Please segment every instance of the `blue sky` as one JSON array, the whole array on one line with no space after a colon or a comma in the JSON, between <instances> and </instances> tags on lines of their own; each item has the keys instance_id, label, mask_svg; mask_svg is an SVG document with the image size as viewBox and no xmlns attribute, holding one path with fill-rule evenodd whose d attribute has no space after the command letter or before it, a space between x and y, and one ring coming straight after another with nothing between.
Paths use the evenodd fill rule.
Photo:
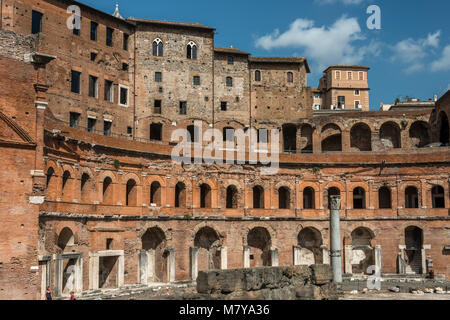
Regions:
<instances>
[{"instance_id":1,"label":"blue sky","mask_svg":"<svg viewBox=\"0 0 450 320\"><path fill-rule=\"evenodd\" d=\"M137 0L128 1L118 0L123 17L130 17L201 23L216 28L216 46L233 46L239 49L250 52L255 56L303 56L308 59L312 72L308 80L308 85L316 87L325 67L331 64L351 63L370 66L369 83L371 90L371 110L378 110L380 102L393 103L396 97L406 95L425 100L436 94L440 96L450 89L450 0L444 0L295 0L230 0L226 1L208 0L171 0L159 1ZM365 12L369 5L378 5L381 10L381 30L368 30L366 22L370 15ZM106 0L80 0L84 3L109 13L113 12L116 1Z\"/></svg>"}]
</instances>

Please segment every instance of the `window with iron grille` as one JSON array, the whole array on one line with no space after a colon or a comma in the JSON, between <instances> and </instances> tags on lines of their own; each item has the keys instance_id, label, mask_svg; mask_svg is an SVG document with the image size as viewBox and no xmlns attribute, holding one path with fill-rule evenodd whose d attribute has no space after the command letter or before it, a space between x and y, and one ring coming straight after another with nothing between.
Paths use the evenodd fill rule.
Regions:
<instances>
[{"instance_id":1,"label":"window with iron grille","mask_svg":"<svg viewBox=\"0 0 450 320\"><path fill-rule=\"evenodd\" d=\"M155 82L162 82L162 72L155 72Z\"/></svg>"},{"instance_id":2,"label":"window with iron grille","mask_svg":"<svg viewBox=\"0 0 450 320\"><path fill-rule=\"evenodd\" d=\"M193 85L200 85L200 76L194 76L193 79Z\"/></svg>"}]
</instances>

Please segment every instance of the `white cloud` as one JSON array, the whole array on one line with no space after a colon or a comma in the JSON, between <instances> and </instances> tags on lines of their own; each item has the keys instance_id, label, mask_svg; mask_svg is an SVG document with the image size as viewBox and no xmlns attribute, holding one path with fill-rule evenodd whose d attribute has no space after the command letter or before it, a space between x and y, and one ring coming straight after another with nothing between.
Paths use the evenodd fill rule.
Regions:
<instances>
[{"instance_id":1,"label":"white cloud","mask_svg":"<svg viewBox=\"0 0 450 320\"><path fill-rule=\"evenodd\" d=\"M437 60L431 63L431 70L434 71L443 71L450 70L450 45L447 45L444 49L441 57Z\"/></svg>"},{"instance_id":2,"label":"white cloud","mask_svg":"<svg viewBox=\"0 0 450 320\"><path fill-rule=\"evenodd\" d=\"M346 5L352 5L359 4L365 1L366 0L315 0L314 2L322 5L323 4L331 4L335 3L340 2Z\"/></svg>"},{"instance_id":3,"label":"white cloud","mask_svg":"<svg viewBox=\"0 0 450 320\"><path fill-rule=\"evenodd\" d=\"M257 39L256 46L269 50L276 48L295 48L302 49L306 58L314 60L320 69L335 64L359 64L367 54L371 53L376 55L380 50L376 42L372 42L367 46L357 46L354 41L365 40L358 22L356 18L348 18L344 16L336 21L332 26L328 27L324 26L318 27L314 27L314 21L306 19L296 19L290 26L288 30L282 33L277 28L272 34L268 34Z\"/></svg>"},{"instance_id":4,"label":"white cloud","mask_svg":"<svg viewBox=\"0 0 450 320\"><path fill-rule=\"evenodd\" d=\"M410 73L415 72L424 69L423 60L428 54L427 47L437 48L439 45L439 39L441 31L439 30L434 33L428 34L427 38L420 39L416 40L411 38L406 39L399 42L391 48L394 52L393 61L399 61L407 65L405 72Z\"/></svg>"}]
</instances>

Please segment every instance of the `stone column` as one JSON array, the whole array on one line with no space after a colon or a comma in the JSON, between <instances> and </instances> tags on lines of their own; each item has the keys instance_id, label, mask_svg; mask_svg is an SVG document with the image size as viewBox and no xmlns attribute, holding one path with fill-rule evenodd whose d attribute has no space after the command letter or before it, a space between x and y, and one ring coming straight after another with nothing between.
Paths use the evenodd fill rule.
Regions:
<instances>
[{"instance_id":1,"label":"stone column","mask_svg":"<svg viewBox=\"0 0 450 320\"><path fill-rule=\"evenodd\" d=\"M146 250L140 250L139 255L139 283L144 285L148 285L148 265L149 259Z\"/></svg>"},{"instance_id":2,"label":"stone column","mask_svg":"<svg viewBox=\"0 0 450 320\"><path fill-rule=\"evenodd\" d=\"M333 278L334 282L338 283L342 283L342 272L341 249L340 221L340 210L341 196L331 196L330 199L331 203L330 210L331 214L330 223L331 245L331 257L333 273Z\"/></svg>"},{"instance_id":3,"label":"stone column","mask_svg":"<svg viewBox=\"0 0 450 320\"><path fill-rule=\"evenodd\" d=\"M376 245L375 250L375 265L376 271L375 269L376 274L381 276L382 272L382 249L381 245Z\"/></svg>"},{"instance_id":4,"label":"stone column","mask_svg":"<svg viewBox=\"0 0 450 320\"><path fill-rule=\"evenodd\" d=\"M350 139L350 132L349 130L345 130L341 132L342 142L342 151L345 152L349 152L350 150L350 144L351 146Z\"/></svg>"},{"instance_id":5,"label":"stone column","mask_svg":"<svg viewBox=\"0 0 450 320\"><path fill-rule=\"evenodd\" d=\"M271 251L271 266L273 267L277 267L279 266L278 249L276 248L272 248Z\"/></svg>"},{"instance_id":6,"label":"stone column","mask_svg":"<svg viewBox=\"0 0 450 320\"><path fill-rule=\"evenodd\" d=\"M227 247L221 247L220 251L221 257L221 270L225 270L228 269L227 256Z\"/></svg>"},{"instance_id":7,"label":"stone column","mask_svg":"<svg viewBox=\"0 0 450 320\"><path fill-rule=\"evenodd\" d=\"M175 281L175 249L173 248L168 248L167 250L169 254L168 257L168 265L167 263L168 269L168 278L171 283Z\"/></svg>"},{"instance_id":8,"label":"stone column","mask_svg":"<svg viewBox=\"0 0 450 320\"><path fill-rule=\"evenodd\" d=\"M427 273L426 256L426 250L430 250L431 249L431 245L423 245L421 252L422 264L422 274L426 274Z\"/></svg>"},{"instance_id":9,"label":"stone column","mask_svg":"<svg viewBox=\"0 0 450 320\"><path fill-rule=\"evenodd\" d=\"M155 280L155 254L156 254L155 250L150 250L147 252L148 260L148 274L147 272L148 283L154 282Z\"/></svg>"},{"instance_id":10,"label":"stone column","mask_svg":"<svg viewBox=\"0 0 450 320\"><path fill-rule=\"evenodd\" d=\"M81 293L83 290L83 261L82 254L80 254L75 267L75 290L77 293Z\"/></svg>"},{"instance_id":11,"label":"stone column","mask_svg":"<svg viewBox=\"0 0 450 320\"><path fill-rule=\"evenodd\" d=\"M406 273L406 269L405 254L405 250L406 246L402 245L399 246L400 252L398 255L398 258L399 274L405 275Z\"/></svg>"},{"instance_id":12,"label":"stone column","mask_svg":"<svg viewBox=\"0 0 450 320\"><path fill-rule=\"evenodd\" d=\"M293 261L294 266L301 265L300 257L301 247L299 246L295 246L293 247L293 251L294 263Z\"/></svg>"},{"instance_id":13,"label":"stone column","mask_svg":"<svg viewBox=\"0 0 450 320\"><path fill-rule=\"evenodd\" d=\"M60 297L62 294L63 270L63 261L59 255L55 255L54 257L55 265L54 284L54 288L53 293L55 297Z\"/></svg>"},{"instance_id":14,"label":"stone column","mask_svg":"<svg viewBox=\"0 0 450 320\"><path fill-rule=\"evenodd\" d=\"M327 246L322 246L321 249L322 249L323 259L323 264L330 265L330 254Z\"/></svg>"},{"instance_id":15,"label":"stone column","mask_svg":"<svg viewBox=\"0 0 450 320\"><path fill-rule=\"evenodd\" d=\"M419 200L421 199L421 205L419 202L419 208L425 209L430 208L432 208L432 199L429 199L432 197L429 197L429 192L427 182L425 179L422 179L421 182L421 197L419 196Z\"/></svg>"},{"instance_id":16,"label":"stone column","mask_svg":"<svg viewBox=\"0 0 450 320\"><path fill-rule=\"evenodd\" d=\"M344 263L344 272L347 274L352 274L352 266L353 250L353 246L351 245L347 245L345 246Z\"/></svg>"},{"instance_id":17,"label":"stone column","mask_svg":"<svg viewBox=\"0 0 450 320\"><path fill-rule=\"evenodd\" d=\"M190 250L190 274L191 280L195 281L197 279L198 271L198 248L196 247L190 247L189 252Z\"/></svg>"},{"instance_id":18,"label":"stone column","mask_svg":"<svg viewBox=\"0 0 450 320\"><path fill-rule=\"evenodd\" d=\"M117 278L117 282L118 288L119 288L124 286L124 254L122 253L123 254L118 257L118 261Z\"/></svg>"},{"instance_id":19,"label":"stone column","mask_svg":"<svg viewBox=\"0 0 450 320\"><path fill-rule=\"evenodd\" d=\"M89 275L89 289L92 290L98 290L99 286L99 256L95 255L92 253L90 253L90 259L89 264L90 262Z\"/></svg>"},{"instance_id":20,"label":"stone column","mask_svg":"<svg viewBox=\"0 0 450 320\"><path fill-rule=\"evenodd\" d=\"M244 268L250 268L250 247L248 246L244 246L243 251L243 262Z\"/></svg>"}]
</instances>

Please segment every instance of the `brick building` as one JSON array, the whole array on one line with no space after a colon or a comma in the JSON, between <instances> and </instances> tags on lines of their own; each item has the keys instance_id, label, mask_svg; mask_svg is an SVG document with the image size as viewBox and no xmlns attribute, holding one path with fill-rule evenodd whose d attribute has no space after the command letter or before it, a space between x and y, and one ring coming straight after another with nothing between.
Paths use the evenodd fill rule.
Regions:
<instances>
[{"instance_id":1,"label":"brick building","mask_svg":"<svg viewBox=\"0 0 450 320\"><path fill-rule=\"evenodd\" d=\"M341 194L342 200L342 220L343 266L346 274L361 275L382 256L383 274L426 274L426 259L433 259L435 274L449 278L449 183L449 92L436 102L436 109L398 110L369 113L368 66L331 66L316 89L307 86L307 75L310 71L306 58L260 58L232 47L220 48L214 46L214 28L198 24L122 18L118 12L113 16L74 1L52 0L1 0L0 29L0 138L1 158L8 169L1 172L0 227L0 298L40 299L47 286L52 287L56 296L66 296L72 290L78 292L139 284L195 279L198 270L296 264L329 263L329 195ZM261 175L261 164L181 165L170 160L174 145L170 138L176 129L187 129L201 148L200 132L209 128L228 130L281 130L279 173L273 176ZM69 4L81 8L81 28L73 30L67 27ZM260 152L276 141L257 141Z\"/></svg>"}]
</instances>

